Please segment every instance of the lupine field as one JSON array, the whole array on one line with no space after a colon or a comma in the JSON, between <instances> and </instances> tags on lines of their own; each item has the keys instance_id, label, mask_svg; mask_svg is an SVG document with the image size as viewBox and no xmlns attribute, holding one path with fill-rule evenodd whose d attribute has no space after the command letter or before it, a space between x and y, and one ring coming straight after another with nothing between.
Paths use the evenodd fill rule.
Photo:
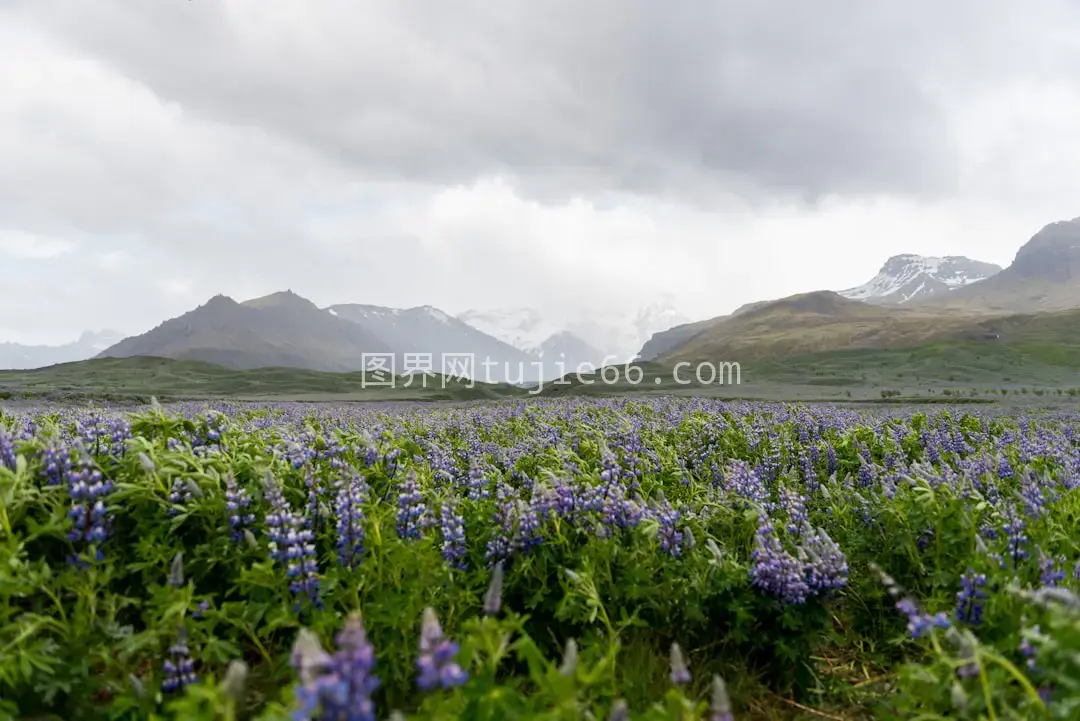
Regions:
<instances>
[{"instance_id":1,"label":"lupine field","mask_svg":"<svg viewBox=\"0 0 1080 721\"><path fill-rule=\"evenodd\" d=\"M470 405L180 405L167 407L14 409L2 416L0 435L0 716L23 718L341 719L538 719L965 718L1080 719L1080 414L948 408L865 411L683 399L529 400Z\"/></svg>"}]
</instances>

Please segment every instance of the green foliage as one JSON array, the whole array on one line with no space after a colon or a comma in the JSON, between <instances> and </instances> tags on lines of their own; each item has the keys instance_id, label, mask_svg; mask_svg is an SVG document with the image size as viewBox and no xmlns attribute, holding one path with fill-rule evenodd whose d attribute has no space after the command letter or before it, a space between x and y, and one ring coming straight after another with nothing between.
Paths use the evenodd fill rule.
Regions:
<instances>
[{"instance_id":1,"label":"green foliage","mask_svg":"<svg viewBox=\"0 0 1080 721\"><path fill-rule=\"evenodd\" d=\"M602 719L624 701L639 719L704 719L728 702L718 677L729 682L736 717L782 717L800 706L863 717L875 709L888 718L1075 718L1080 711L1080 619L1071 572L1080 555L1076 452L1075 419L989 416L956 408L905 415L858 416L849 411L687 402L672 422L670 402L538 402L534 405L399 412L369 410L354 423L338 414L276 407L180 414L158 407L132 417L122 449L69 413L38 417L36 432L13 443L12 465L0 454L0 716L79 718L287 719L306 686L290 660L302 628L331 650L348 614L358 610L374 651L379 719L398 709L412 719ZM803 532L787 504L792 493L803 499L806 523L824 530L843 552L850 573L841 587L791 605L755 586L751 577L760 525L769 519L782 548L801 553ZM506 557L501 584L501 611L486 609L493 576L491 550L507 532L503 519L564 480L602 490L614 471L634 490L641 522L609 522L603 503L581 517L554 514L543 522L542 542ZM69 485L50 482L52 452L76 438L111 487L103 506L110 520L108 537L85 547L74 538ZM880 567L928 612L952 614L967 570L988 576L982 621L908 639L894 596L874 567ZM416 683L422 616L430 606L459 648L454 658L469 675L462 686L421 693ZM319 602L297 591L274 534L276 490L310 530ZM356 477L369 489L362 502L363 553L354 568L339 561L342 483ZM1011 560L1003 527L1035 482L1042 494L1026 528L1030 554ZM163 690L165 658L184 637L200 681L177 692ZM401 532L399 500L406 479L415 479L428 513L417 538ZM439 515L455 498L466 533L461 566L447 562ZM684 650L693 679L686 687L670 683L669 651L676 642ZM643 511L663 504L677 511L681 546L674 551L663 516ZM234 529L235 501L232 488L248 494L252 519ZM964 463L979 456L1011 464L1012 477L987 464L981 476ZM736 491L737 462L745 462L761 486ZM1046 558L1070 572L1056 588L1045 584ZM469 459L484 458L486 491L472 484ZM1040 447L1048 431L1072 446ZM6 429L22 428L26 418L0 417ZM505 464L500 458L521 443L530 446ZM507 488L521 494L520 505L503 504Z\"/></svg>"}]
</instances>

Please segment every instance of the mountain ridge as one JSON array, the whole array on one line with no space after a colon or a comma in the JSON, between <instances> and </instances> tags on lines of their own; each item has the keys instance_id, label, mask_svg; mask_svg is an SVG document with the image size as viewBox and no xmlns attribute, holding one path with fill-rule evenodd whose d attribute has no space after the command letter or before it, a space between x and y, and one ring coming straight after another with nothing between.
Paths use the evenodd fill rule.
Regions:
<instances>
[{"instance_id":1,"label":"mountain ridge","mask_svg":"<svg viewBox=\"0 0 1080 721\"><path fill-rule=\"evenodd\" d=\"M900 254L890 257L872 279L862 285L836 292L847 298L873 303L894 304L904 304L918 298L949 292L992 276L1003 269L998 265L975 260L962 256L925 256L914 254Z\"/></svg>"},{"instance_id":2,"label":"mountain ridge","mask_svg":"<svg viewBox=\"0 0 1080 721\"><path fill-rule=\"evenodd\" d=\"M58 345L38 345L0 342L0 369L24 370L89 359L123 339L124 335L118 331L107 329L99 331L84 331L76 341Z\"/></svg>"}]
</instances>

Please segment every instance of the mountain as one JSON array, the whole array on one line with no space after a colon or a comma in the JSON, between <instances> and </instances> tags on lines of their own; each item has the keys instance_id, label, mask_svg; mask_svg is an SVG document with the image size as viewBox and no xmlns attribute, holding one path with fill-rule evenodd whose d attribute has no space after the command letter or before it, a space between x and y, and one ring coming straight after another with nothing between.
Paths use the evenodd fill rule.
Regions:
<instances>
[{"instance_id":1,"label":"mountain","mask_svg":"<svg viewBox=\"0 0 1080 721\"><path fill-rule=\"evenodd\" d=\"M392 352L390 346L358 324L336 317L290 291L286 291L241 303L220 294L196 309L161 324L147 333L126 339L102 352L99 357L155 356L180 360L198 360L240 370L264 367L286 367L326 371L356 371L364 369L362 354Z\"/></svg>"},{"instance_id":2,"label":"mountain","mask_svg":"<svg viewBox=\"0 0 1080 721\"><path fill-rule=\"evenodd\" d=\"M25 345L13 343L0 343L0 369L30 369L89 359L123 339L123 334L109 329L98 332L85 331L75 342L55 346L41 345Z\"/></svg>"},{"instance_id":3,"label":"mountain","mask_svg":"<svg viewBox=\"0 0 1080 721\"><path fill-rule=\"evenodd\" d=\"M396 367L398 374L405 371L406 354L430 354L432 371L441 373L444 354L467 354L471 356L476 379L491 382L502 382L508 379L518 382L535 381L539 376L539 368L535 365L536 357L480 330L465 322L431 306L400 309L371 305L351 304L329 306L326 311L333 316L358 324L393 349L396 355ZM488 362L487 370L482 364Z\"/></svg>"},{"instance_id":4,"label":"mountain","mask_svg":"<svg viewBox=\"0 0 1080 721\"><path fill-rule=\"evenodd\" d=\"M919 303L926 306L992 312L1025 313L1060 310L1080 307L1080 217L1069 221L1054 222L1044 227L1019 249L1012 263L1006 269L986 279L958 289L946 295L924 299Z\"/></svg>"},{"instance_id":5,"label":"mountain","mask_svg":"<svg viewBox=\"0 0 1080 721\"><path fill-rule=\"evenodd\" d=\"M907 347L936 338L952 337L968 332L980 338L985 332L977 326L986 316L870 304L850 299L829 290L801 294L754 306L739 313L715 319L686 341L657 355L655 359L663 363L708 361L713 363L776 360L806 354L838 349Z\"/></svg>"},{"instance_id":6,"label":"mountain","mask_svg":"<svg viewBox=\"0 0 1080 721\"><path fill-rule=\"evenodd\" d=\"M909 254L890 257L875 277L863 285L838 292L842 296L850 299L883 304L903 304L915 299L948 292L990 277L1001 271L1000 266L970 259L960 256L932 257Z\"/></svg>"}]
</instances>

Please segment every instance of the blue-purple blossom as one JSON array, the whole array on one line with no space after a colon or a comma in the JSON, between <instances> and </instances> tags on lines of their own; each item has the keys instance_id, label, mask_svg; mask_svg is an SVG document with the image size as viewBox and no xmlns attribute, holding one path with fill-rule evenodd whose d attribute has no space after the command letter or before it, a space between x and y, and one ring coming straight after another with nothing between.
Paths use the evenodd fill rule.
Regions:
<instances>
[{"instance_id":1,"label":"blue-purple blossom","mask_svg":"<svg viewBox=\"0 0 1080 721\"><path fill-rule=\"evenodd\" d=\"M404 540L410 539L415 540L422 538L423 529L427 523L427 509L415 473L410 471L401 485L398 497L397 532L399 537Z\"/></svg>"},{"instance_id":2,"label":"blue-purple blossom","mask_svg":"<svg viewBox=\"0 0 1080 721\"><path fill-rule=\"evenodd\" d=\"M292 717L298 721L375 721L376 709L371 697L381 684L379 678L373 674L375 662L373 646L368 639L359 613L353 612L336 639L337 649L333 655L327 653L316 636L306 629L302 629L293 648L291 662L301 681L295 693L299 706Z\"/></svg>"},{"instance_id":3,"label":"blue-purple blossom","mask_svg":"<svg viewBox=\"0 0 1080 721\"><path fill-rule=\"evenodd\" d=\"M419 658L416 663L418 672L417 683L421 690L428 691L438 687L450 688L464 684L468 679L468 675L454 659L458 651L458 644L445 637L434 610L430 606L424 610L422 623Z\"/></svg>"},{"instance_id":4,"label":"blue-purple blossom","mask_svg":"<svg viewBox=\"0 0 1080 721\"><path fill-rule=\"evenodd\" d=\"M239 487L234 477L230 473L225 480L225 500L226 509L229 514L230 537L235 542L241 542L244 537L243 533L245 529L252 527L255 522L255 516L249 511L251 500L248 493L245 489Z\"/></svg>"},{"instance_id":5,"label":"blue-purple blossom","mask_svg":"<svg viewBox=\"0 0 1080 721\"><path fill-rule=\"evenodd\" d=\"M293 511L284 498L280 483L269 477L266 486L266 498L272 508L266 519L271 557L286 565L286 574L290 581L290 590L296 595L306 595L316 606L320 607L318 567L315 555L314 535L301 516Z\"/></svg>"},{"instance_id":6,"label":"blue-purple blossom","mask_svg":"<svg viewBox=\"0 0 1080 721\"><path fill-rule=\"evenodd\" d=\"M364 519L364 504L368 501L369 488L365 481L357 474L340 483L334 504L334 513L336 517L337 547L338 559L342 566L350 570L356 568L364 551L363 545L365 540Z\"/></svg>"},{"instance_id":7,"label":"blue-purple blossom","mask_svg":"<svg viewBox=\"0 0 1080 721\"><path fill-rule=\"evenodd\" d=\"M971 568L966 572L961 578L961 590L957 595L957 605L955 615L957 621L971 625L977 625L981 623L985 599L987 599L987 594L983 589L987 582L986 574L976 574Z\"/></svg>"},{"instance_id":8,"label":"blue-purple blossom","mask_svg":"<svg viewBox=\"0 0 1080 721\"><path fill-rule=\"evenodd\" d=\"M189 685L196 683L198 679L194 672L194 665L187 642L187 630L181 627L178 632L176 641L167 651L166 658L163 664L164 678L161 689L164 693L171 693L180 690Z\"/></svg>"},{"instance_id":9,"label":"blue-purple blossom","mask_svg":"<svg viewBox=\"0 0 1080 721\"><path fill-rule=\"evenodd\" d=\"M443 557L452 568L465 569L466 545L464 523L459 511L457 500L453 496L449 496L443 500L439 510L439 522L442 541L441 551Z\"/></svg>"},{"instance_id":10,"label":"blue-purple blossom","mask_svg":"<svg viewBox=\"0 0 1080 721\"><path fill-rule=\"evenodd\" d=\"M770 521L763 515L755 540L755 547L751 557L754 563L750 571L751 583L762 591L778 598L785 604L800 604L806 601L810 591L805 579L802 563L783 547L774 532Z\"/></svg>"},{"instance_id":11,"label":"blue-purple blossom","mask_svg":"<svg viewBox=\"0 0 1080 721\"><path fill-rule=\"evenodd\" d=\"M6 427L0 421L0 466L15 471L17 462L14 441Z\"/></svg>"},{"instance_id":12,"label":"blue-purple blossom","mask_svg":"<svg viewBox=\"0 0 1080 721\"><path fill-rule=\"evenodd\" d=\"M846 556L840 548L824 530L813 527L804 522L801 544L798 549L800 560L804 563L803 572L807 587L812 593L826 593L846 586L849 572Z\"/></svg>"},{"instance_id":13,"label":"blue-purple blossom","mask_svg":"<svg viewBox=\"0 0 1080 721\"><path fill-rule=\"evenodd\" d=\"M1060 559L1041 555L1039 560L1040 572L1040 581L1043 586L1048 587L1057 587L1059 583L1066 579L1066 572L1060 567Z\"/></svg>"},{"instance_id":14,"label":"blue-purple blossom","mask_svg":"<svg viewBox=\"0 0 1080 721\"><path fill-rule=\"evenodd\" d=\"M77 554L93 551L95 559L99 561L104 558L101 545L109 534L109 520L104 498L113 490L112 482L104 478L102 473L96 468L88 457L84 457L80 462L77 470L71 470L67 473L68 491L72 506L68 515L72 522L72 527L67 537L75 544L76 556L70 560L75 563L81 563Z\"/></svg>"}]
</instances>

